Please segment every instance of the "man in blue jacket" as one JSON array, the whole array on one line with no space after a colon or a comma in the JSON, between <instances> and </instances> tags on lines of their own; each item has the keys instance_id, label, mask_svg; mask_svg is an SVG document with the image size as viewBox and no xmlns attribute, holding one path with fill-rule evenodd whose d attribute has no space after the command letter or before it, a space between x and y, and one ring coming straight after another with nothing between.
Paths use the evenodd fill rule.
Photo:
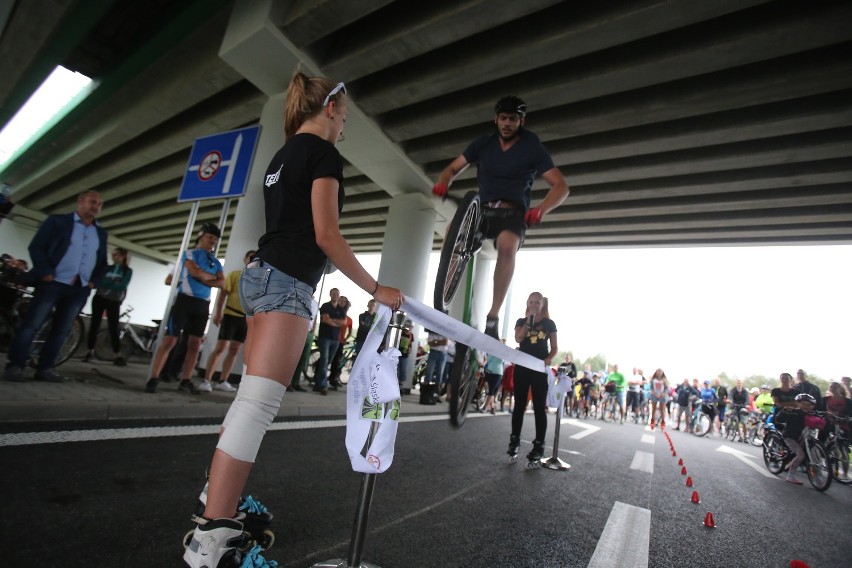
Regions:
<instances>
[{"instance_id":1,"label":"man in blue jacket","mask_svg":"<svg viewBox=\"0 0 852 568\"><path fill-rule=\"evenodd\" d=\"M86 191L77 196L76 211L68 214L50 215L44 221L28 247L33 266L28 275L34 286L34 294L31 303L23 316L9 350L7 363L3 380L19 382L24 381L23 372L35 334L48 318L52 317L51 330L40 352L35 378L42 381L61 382L67 380L53 369L55 360L74 319L85 304L91 291L107 268L107 232L97 224L95 220L103 205L100 194L95 191Z\"/></svg>"}]
</instances>

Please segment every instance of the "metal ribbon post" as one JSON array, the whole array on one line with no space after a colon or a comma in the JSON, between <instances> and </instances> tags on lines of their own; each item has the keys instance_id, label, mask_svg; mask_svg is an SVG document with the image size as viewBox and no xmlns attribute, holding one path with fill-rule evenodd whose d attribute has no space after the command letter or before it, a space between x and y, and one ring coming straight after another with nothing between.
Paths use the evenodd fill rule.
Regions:
<instances>
[{"instance_id":1,"label":"metal ribbon post","mask_svg":"<svg viewBox=\"0 0 852 568\"><path fill-rule=\"evenodd\" d=\"M564 411L565 393L560 392L558 408L556 418L552 456L549 458L542 458L540 461L542 467L549 469L566 471L572 467L569 464L558 457L560 432L561 419ZM569 380L566 375L565 380ZM568 388L574 388L572 386Z\"/></svg>"},{"instance_id":2,"label":"metal ribbon post","mask_svg":"<svg viewBox=\"0 0 852 568\"><path fill-rule=\"evenodd\" d=\"M362 479L361 486L356 508L351 540L347 560L335 559L315 564L311 568L380 568L375 565L361 560L369 515L370 506L377 476L375 473L364 473ZM393 314L389 329L387 346L398 348L406 315L403 311L398 311ZM368 448L379 426L379 422L372 422L367 444Z\"/></svg>"}]
</instances>

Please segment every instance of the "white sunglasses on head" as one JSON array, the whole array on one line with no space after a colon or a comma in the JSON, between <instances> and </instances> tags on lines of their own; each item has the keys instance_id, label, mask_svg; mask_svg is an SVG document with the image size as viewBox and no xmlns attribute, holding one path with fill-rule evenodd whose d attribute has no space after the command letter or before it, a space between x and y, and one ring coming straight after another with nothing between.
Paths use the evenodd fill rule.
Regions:
<instances>
[{"instance_id":1,"label":"white sunglasses on head","mask_svg":"<svg viewBox=\"0 0 852 568\"><path fill-rule=\"evenodd\" d=\"M322 105L324 107L328 105L330 101L331 97L342 91L345 96L347 92L344 82L340 82L335 86L325 98Z\"/></svg>"}]
</instances>

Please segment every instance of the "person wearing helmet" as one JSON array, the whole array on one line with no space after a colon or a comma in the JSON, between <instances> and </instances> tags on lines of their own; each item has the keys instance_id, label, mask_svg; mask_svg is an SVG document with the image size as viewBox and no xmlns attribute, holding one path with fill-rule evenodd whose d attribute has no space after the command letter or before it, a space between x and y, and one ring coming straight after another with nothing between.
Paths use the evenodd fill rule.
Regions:
<instances>
[{"instance_id":1,"label":"person wearing helmet","mask_svg":"<svg viewBox=\"0 0 852 568\"><path fill-rule=\"evenodd\" d=\"M802 485L802 481L796 478L796 473L806 456L801 439L802 434L805 424L805 415L816 408L817 401L811 394L799 393L794 398L795 408L788 407L783 413L784 425L782 435L785 443L795 454L789 465L786 481L793 484Z\"/></svg>"},{"instance_id":2,"label":"person wearing helmet","mask_svg":"<svg viewBox=\"0 0 852 568\"><path fill-rule=\"evenodd\" d=\"M770 389L769 385L765 384L760 386L759 392L755 398L754 403L758 410L767 414L772 413L774 405L773 397L770 393Z\"/></svg>"},{"instance_id":3,"label":"person wearing helmet","mask_svg":"<svg viewBox=\"0 0 852 568\"><path fill-rule=\"evenodd\" d=\"M212 223L203 223L200 229L193 249L184 252L177 286L178 292L167 319L166 333L153 358L151 377L146 385L146 392L155 393L159 382L159 378L168 357L183 332L188 338L179 390L194 394L200 393L191 380L209 315L209 304L212 287L222 288L224 284L224 275L222 266L214 252L221 236L220 228Z\"/></svg>"},{"instance_id":4,"label":"person wearing helmet","mask_svg":"<svg viewBox=\"0 0 852 568\"><path fill-rule=\"evenodd\" d=\"M483 206L483 234L485 239L493 239L497 254L493 283L492 303L486 317L485 333L498 340L498 314L503 303L514 272L516 254L522 243L527 229L541 222L542 217L561 205L570 193L567 183L536 135L524 128L527 106L519 97L507 96L500 99L495 106L495 132L478 137L442 171L433 188L433 194L443 199L454 180L471 164L476 164L479 193ZM540 175L551 188L542 201L533 208L531 190L533 182Z\"/></svg>"}]
</instances>

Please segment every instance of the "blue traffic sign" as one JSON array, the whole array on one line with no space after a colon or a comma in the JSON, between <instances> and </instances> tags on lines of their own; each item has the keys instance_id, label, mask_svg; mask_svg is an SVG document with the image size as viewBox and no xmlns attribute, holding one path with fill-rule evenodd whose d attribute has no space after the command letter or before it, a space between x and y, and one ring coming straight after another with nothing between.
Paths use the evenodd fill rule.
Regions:
<instances>
[{"instance_id":1,"label":"blue traffic sign","mask_svg":"<svg viewBox=\"0 0 852 568\"><path fill-rule=\"evenodd\" d=\"M178 197L179 202L240 197L244 195L261 127L257 125L218 134L197 138L193 146L188 165Z\"/></svg>"}]
</instances>

